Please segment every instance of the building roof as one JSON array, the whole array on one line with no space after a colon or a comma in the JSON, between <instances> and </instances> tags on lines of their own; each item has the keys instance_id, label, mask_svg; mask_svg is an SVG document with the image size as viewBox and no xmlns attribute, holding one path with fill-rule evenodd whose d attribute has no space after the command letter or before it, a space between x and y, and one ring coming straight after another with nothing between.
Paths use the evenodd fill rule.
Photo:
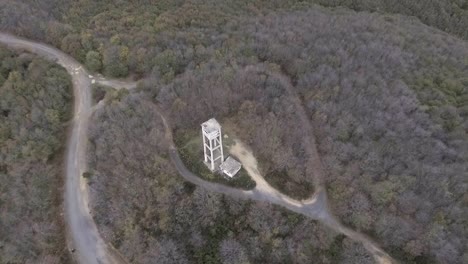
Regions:
<instances>
[{"instance_id":1,"label":"building roof","mask_svg":"<svg viewBox=\"0 0 468 264\"><path fill-rule=\"evenodd\" d=\"M233 158L229 156L220 166L221 171L231 178L241 169L241 163L240 163L236 160Z\"/></svg>"}]
</instances>

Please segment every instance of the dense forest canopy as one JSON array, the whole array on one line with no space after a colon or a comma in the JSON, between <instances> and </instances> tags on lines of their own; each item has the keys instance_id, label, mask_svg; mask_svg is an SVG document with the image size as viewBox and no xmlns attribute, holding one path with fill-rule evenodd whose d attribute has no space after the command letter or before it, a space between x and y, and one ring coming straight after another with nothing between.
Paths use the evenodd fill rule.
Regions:
<instances>
[{"instance_id":1,"label":"dense forest canopy","mask_svg":"<svg viewBox=\"0 0 468 264\"><path fill-rule=\"evenodd\" d=\"M468 50L465 42L406 17L351 12L344 10L331 11L321 8L314 8L307 11L280 11L257 17L245 17L214 29L198 25L188 25L171 39L167 33L159 33L171 48L157 54L158 64L152 74L152 82L142 86L142 91L164 107L176 129L198 129L198 125L212 115L226 122L235 124L237 135L251 147L260 160L260 166L268 181L290 195L307 195L306 183L312 184L301 140L304 132L297 118L293 98L299 98L311 121L327 171L326 181L334 210L347 224L374 237L393 255L404 262L423 263L463 263L466 259L467 230L465 221L467 210L466 184L467 158L467 66ZM202 41L207 34L211 40L193 49L192 41ZM294 92L287 92L289 86Z\"/></svg>"},{"instance_id":2,"label":"dense forest canopy","mask_svg":"<svg viewBox=\"0 0 468 264\"><path fill-rule=\"evenodd\" d=\"M94 217L104 238L109 241L132 263L154 263L154 259L158 258L158 263L239 263L308 263L312 260L322 263L373 263L373 259L361 245L331 231L319 224L305 217L265 203L246 201L207 191L202 188L183 181L176 171L167 155L167 142L165 141L163 124L156 111L156 104L144 93L135 93L120 99L115 99L94 113L91 130L91 149L89 178Z\"/></svg>"},{"instance_id":3,"label":"dense forest canopy","mask_svg":"<svg viewBox=\"0 0 468 264\"><path fill-rule=\"evenodd\" d=\"M69 118L71 107L71 81L65 69L28 53L16 53L0 45L0 196L0 263L68 263L68 251L65 245L65 234L62 216L60 216L63 178L62 173L62 154L65 141L66 122Z\"/></svg>"},{"instance_id":4,"label":"dense forest canopy","mask_svg":"<svg viewBox=\"0 0 468 264\"><path fill-rule=\"evenodd\" d=\"M468 5L466 1L321 1L84 1L35 1L31 3L0 0L1 29L52 44L84 63L89 70L115 77L135 76L146 79L136 92L119 92L94 114L91 130L90 171L89 176L96 222L105 237L131 261L137 263L150 263L156 255L168 263L259 263L309 263L312 259L322 263L364 263L373 261L361 247L299 216L262 204L242 202L208 192L181 181L169 163L162 137L162 126L155 112L155 104L160 105L172 121L175 131L198 130L200 123L213 115L227 124L234 134L248 144L258 158L260 169L270 183L288 195L306 197L314 187L303 139L304 133L314 133L326 171L326 184L333 211L348 225L373 237L393 256L404 263L468 263L468 173ZM296 114L299 107L305 109L314 131L305 131ZM39 148L49 153L54 149Z\"/></svg>"},{"instance_id":5,"label":"dense forest canopy","mask_svg":"<svg viewBox=\"0 0 468 264\"><path fill-rule=\"evenodd\" d=\"M50 43L70 54L80 61L85 63L90 70L101 72L111 76L121 77L130 74L145 75L156 70L167 79L183 71L186 64L193 63L197 64L202 59L206 48L216 35L226 34L227 25L246 16L260 16L276 10L301 10L313 7L318 4L328 7L345 7L358 11L367 11L414 16L426 24L453 34L463 39L468 39L468 4L466 0L418 1L381 0L375 1L360 0L356 1L345 0L267 1L262 0L252 1L239 0L233 1L217 0L201 1L197 0L187 1L180 0L174 1L165 0L161 1L144 0L138 1L92 1L88 0L72 1L44 0L26 2L22 1L0 0L0 29ZM188 38L190 49L183 49L174 42L179 38Z\"/></svg>"},{"instance_id":6,"label":"dense forest canopy","mask_svg":"<svg viewBox=\"0 0 468 264\"><path fill-rule=\"evenodd\" d=\"M230 25L230 35L220 35L220 46L207 63L181 74L178 78L159 89L157 100L166 106L177 126L194 126L211 114L234 119L245 139L259 156L263 165L274 160L275 166L288 165L289 159L275 159L274 156L286 146L294 146L291 157L306 158L299 146L281 137L284 132L296 139L303 133L301 126L287 126L285 122L298 119L286 116L287 110L281 106L292 95L284 92L282 79L289 80L308 111L327 170L327 183L335 211L345 222L378 238L394 256L406 262L463 263L466 259L467 173L468 169L467 68L468 51L466 43L441 32L424 26L410 19L344 11L334 12L319 9L310 11L280 12ZM297 166L282 171L288 183L300 182L296 175L301 175L310 180L311 175L293 173ZM294 194L301 190L290 186L288 194ZM268 181L268 167L264 167L266 176ZM264 103L273 104L265 109ZM256 92L261 96L252 97Z\"/></svg>"}]
</instances>

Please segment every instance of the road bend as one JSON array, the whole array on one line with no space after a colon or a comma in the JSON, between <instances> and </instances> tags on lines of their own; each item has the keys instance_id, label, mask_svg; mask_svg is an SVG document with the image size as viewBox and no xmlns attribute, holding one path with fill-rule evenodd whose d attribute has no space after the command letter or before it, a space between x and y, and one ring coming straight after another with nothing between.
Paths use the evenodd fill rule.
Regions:
<instances>
[{"instance_id":1,"label":"road bend","mask_svg":"<svg viewBox=\"0 0 468 264\"><path fill-rule=\"evenodd\" d=\"M73 252L72 255L79 263L90 264L125 263L125 260L112 247L105 243L101 237L90 213L88 205L87 186L85 179L81 176L86 170L87 163L86 161L87 133L91 104L91 81L90 76L82 66L81 64L68 55L56 49L46 45L23 39L7 34L0 33L0 42L14 49L25 50L39 55L45 58L56 62L65 68L72 77L74 98L74 116L68 138L65 164L66 168L64 201L64 205L67 227L67 238L69 249Z\"/></svg>"}]
</instances>

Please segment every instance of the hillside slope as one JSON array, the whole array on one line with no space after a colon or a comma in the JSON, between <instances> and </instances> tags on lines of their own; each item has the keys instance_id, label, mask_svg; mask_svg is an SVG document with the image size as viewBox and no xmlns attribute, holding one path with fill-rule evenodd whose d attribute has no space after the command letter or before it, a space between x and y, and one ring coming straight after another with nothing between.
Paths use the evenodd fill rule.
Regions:
<instances>
[{"instance_id":1,"label":"hillside slope","mask_svg":"<svg viewBox=\"0 0 468 264\"><path fill-rule=\"evenodd\" d=\"M96 146L92 157L96 172L92 172L97 190L94 201L97 221L109 239L131 259L143 262L151 260L151 245L139 253L127 242L131 241L158 246L160 251L179 256L176 238L161 238L162 230L152 225L156 221L171 224L166 233L187 236L190 220L201 216L187 208L183 224L177 224L179 211L171 209L166 215L151 211L160 197L159 188L172 190L170 200L189 202L205 195L201 189L193 198L192 189L172 180L173 170L167 165L162 150L145 135L157 136L158 124L152 123L151 104L157 101L169 115L177 132L198 131L200 123L213 116L229 124L233 132L249 145L259 160L262 173L270 183L290 195L307 196L313 188L313 175L302 139L305 132L314 134L328 174L325 180L335 213L347 224L374 237L391 255L405 263L467 263L468 211L468 61L466 4L461 1L334 1L322 4L334 6L345 5L357 10L380 11L375 13L357 12L344 8L329 9L305 2L257 1L166 1L135 1L131 3L110 1L78 1L62 5L60 1L52 1L56 7L49 12L44 9L50 2L43 0L27 6L19 2L2 1L2 28L52 43L86 64L89 69L113 76L146 76L146 80L140 87L138 97L119 91L96 119L102 123L91 128ZM311 252L301 255L292 248L273 246L282 244L270 238L289 238L290 233L277 232L277 236L246 244L253 252L235 251L253 262L283 262L289 259L304 263L317 256L326 263L353 259L340 255L347 242L335 237L323 245L313 243ZM199 241L184 243L185 255L203 261L220 258L219 230L210 231L211 221L203 231L210 234ZM297 98L307 114L314 131L304 131L304 125L297 121ZM208 253L190 249L212 238L216 242ZM204 213L211 216L219 211L220 197ZM240 237L256 236L241 232L240 225L228 229ZM426 25L414 18L398 15L383 14L379 12L394 12L419 17ZM136 137L142 141L114 142L114 137L127 139ZM32 17L20 16L16 13L37 10ZM135 131L127 127L119 127L126 122L142 129ZM130 180L129 190L122 190L122 180ZM106 214L119 216L119 222L104 218ZM122 195L108 206L104 202ZM173 207L165 204L157 207L162 210ZM242 223L247 216L235 214ZM159 186L157 176L167 180ZM127 162L126 168L114 164ZM281 255L269 257L270 251ZM262 221L254 219L249 226ZM130 100L145 102L140 105Z\"/></svg>"},{"instance_id":2,"label":"hillside slope","mask_svg":"<svg viewBox=\"0 0 468 264\"><path fill-rule=\"evenodd\" d=\"M15 53L0 45L0 120L0 259L0 263L66 263L70 261L65 242L65 231L61 212L63 183L62 170L66 125L71 111L71 81L66 71L62 68L28 53Z\"/></svg>"},{"instance_id":3,"label":"hillside slope","mask_svg":"<svg viewBox=\"0 0 468 264\"><path fill-rule=\"evenodd\" d=\"M275 166L283 166L281 177L284 182L301 184L301 177L310 180L312 175L294 171L298 167L286 157L305 158L301 145L291 143L303 133L301 124L292 125L297 119L289 116L282 103L288 102L282 79L289 79L308 112L327 170L327 182L336 213L349 224L372 235L384 244L394 256L408 262L463 263L466 259L466 230L468 151L468 111L467 69L468 49L466 43L408 18L342 11L332 12L321 9L306 11L282 12L231 24L228 33L219 35L211 46L218 48L208 62L187 71L159 89L157 99L164 104L179 128L194 127L209 116L236 119L237 129L259 157L266 176L276 171ZM293 194L301 190L292 186L288 193ZM283 159L274 158L281 153Z\"/></svg>"},{"instance_id":4,"label":"hillside slope","mask_svg":"<svg viewBox=\"0 0 468 264\"><path fill-rule=\"evenodd\" d=\"M246 16L259 16L278 11L304 10L319 5L331 8L346 8L357 11L376 12L382 14L401 14L414 17L428 25L468 40L468 3L463 0L415 1L385 0L370 1L366 0L301 0L279 1L212 0L206 1L197 0L119 1L106 0L102 1L90 1L86 0L74 1L40 0L26 3L18 0L0 0L0 29L26 37L47 42L65 51L87 65L90 70L99 71L111 76L125 76L129 74L144 75L161 66L159 53L167 49L173 49L172 40L188 33L192 36L191 46L195 51L210 42L210 36L213 30L225 30L227 24ZM173 54L183 66L193 60L183 52ZM167 72L164 74L179 74L182 70L176 67L173 72ZM203 41L196 41L200 34L206 34ZM167 34L169 38L161 37Z\"/></svg>"}]
</instances>

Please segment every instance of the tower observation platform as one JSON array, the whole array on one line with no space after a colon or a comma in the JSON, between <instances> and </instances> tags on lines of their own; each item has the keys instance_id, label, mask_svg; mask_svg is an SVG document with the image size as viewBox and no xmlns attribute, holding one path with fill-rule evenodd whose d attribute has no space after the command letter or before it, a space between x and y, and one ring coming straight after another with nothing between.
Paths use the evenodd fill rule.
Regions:
<instances>
[{"instance_id":1,"label":"tower observation platform","mask_svg":"<svg viewBox=\"0 0 468 264\"><path fill-rule=\"evenodd\" d=\"M204 162L212 172L218 171L223 173L230 178L233 178L241 168L241 164L233 158L229 157L225 160L224 159L223 147L222 140L221 125L213 118L212 118L202 124L203 143L204 153Z\"/></svg>"},{"instance_id":2,"label":"tower observation platform","mask_svg":"<svg viewBox=\"0 0 468 264\"><path fill-rule=\"evenodd\" d=\"M204 161L210 169L212 171L217 170L224 160L224 155L223 151L222 142L221 125L213 118L212 118L202 124L203 143L204 151Z\"/></svg>"}]
</instances>

